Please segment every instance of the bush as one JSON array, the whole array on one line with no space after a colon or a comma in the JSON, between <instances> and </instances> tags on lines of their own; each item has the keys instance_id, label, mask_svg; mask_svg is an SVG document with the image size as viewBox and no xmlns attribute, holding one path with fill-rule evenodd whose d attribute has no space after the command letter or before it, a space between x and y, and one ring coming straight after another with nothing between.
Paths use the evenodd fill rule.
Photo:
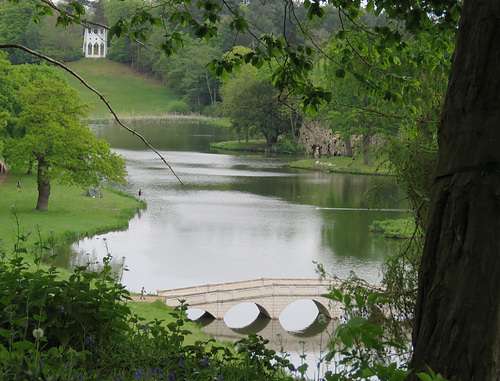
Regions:
<instances>
[{"instance_id":1,"label":"bush","mask_svg":"<svg viewBox=\"0 0 500 381\"><path fill-rule=\"evenodd\" d=\"M168 104L167 109L167 113L174 113L181 114L185 115L190 113L190 108L188 104L186 102L177 100L178 101L173 101Z\"/></svg>"},{"instance_id":2,"label":"bush","mask_svg":"<svg viewBox=\"0 0 500 381\"><path fill-rule=\"evenodd\" d=\"M388 219L383 221L374 221L370 226L370 232L378 232L383 234L385 238L403 239L410 238L414 237L416 233L416 226L414 217L413 218L405 219L392 220Z\"/></svg>"},{"instance_id":3,"label":"bush","mask_svg":"<svg viewBox=\"0 0 500 381\"><path fill-rule=\"evenodd\" d=\"M265 347L266 342L256 335L238 342L238 350L216 343L213 339L197 342L193 345L186 345L183 340L190 332L185 329L187 305L182 305L171 313L175 321L167 324L157 318L148 322L136 314L132 315L126 301L130 299L129 293L111 277L111 256L106 257L98 272L89 271L89 266L78 266L68 279L63 279L55 267L45 268L41 264L45 251L50 251L50 247L41 241L40 234L35 234L37 241L34 252L28 253L24 246L31 234L19 236L10 257L0 246L0 380L70 380L79 379L128 380L132 379L153 380L292 380L292 376L285 374L285 368L291 371L295 368L285 359ZM26 261L24 257L33 257L33 262Z\"/></svg>"},{"instance_id":4,"label":"bush","mask_svg":"<svg viewBox=\"0 0 500 381\"><path fill-rule=\"evenodd\" d=\"M302 154L306 152L304 146L303 148L300 144L299 146L297 139L285 137L279 140L278 141L276 147L276 152L280 153L297 154Z\"/></svg>"}]
</instances>

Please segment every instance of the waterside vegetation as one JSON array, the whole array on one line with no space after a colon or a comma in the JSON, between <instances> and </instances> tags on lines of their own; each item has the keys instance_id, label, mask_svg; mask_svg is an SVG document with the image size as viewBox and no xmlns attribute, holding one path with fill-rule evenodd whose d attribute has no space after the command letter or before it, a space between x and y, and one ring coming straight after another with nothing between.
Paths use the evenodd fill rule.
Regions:
<instances>
[{"instance_id":1,"label":"waterside vegetation","mask_svg":"<svg viewBox=\"0 0 500 381\"><path fill-rule=\"evenodd\" d=\"M318 158L294 161L287 163L289 167L293 168L324 171L328 172L357 174L376 175L381 175L388 176L392 174L386 164L386 161L381 159L377 159L370 165L365 164L361 154L353 157L338 156L326 158Z\"/></svg>"}]
</instances>

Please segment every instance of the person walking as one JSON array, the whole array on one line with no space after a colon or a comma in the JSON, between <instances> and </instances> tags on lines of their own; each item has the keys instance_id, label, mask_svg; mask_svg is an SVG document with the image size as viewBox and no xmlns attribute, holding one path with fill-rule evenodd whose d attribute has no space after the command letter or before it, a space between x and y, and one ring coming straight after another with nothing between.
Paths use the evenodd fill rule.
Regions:
<instances>
[{"instance_id":1,"label":"person walking","mask_svg":"<svg viewBox=\"0 0 500 381\"><path fill-rule=\"evenodd\" d=\"M146 299L145 295L146 297L146 291L144 285L141 290L141 294L140 299L144 300Z\"/></svg>"},{"instance_id":2,"label":"person walking","mask_svg":"<svg viewBox=\"0 0 500 381\"><path fill-rule=\"evenodd\" d=\"M139 199L139 201L141 201L142 193L142 189L140 189L138 193Z\"/></svg>"},{"instance_id":3,"label":"person walking","mask_svg":"<svg viewBox=\"0 0 500 381\"><path fill-rule=\"evenodd\" d=\"M19 192L21 189L21 184L18 180L17 184L17 188Z\"/></svg>"}]
</instances>

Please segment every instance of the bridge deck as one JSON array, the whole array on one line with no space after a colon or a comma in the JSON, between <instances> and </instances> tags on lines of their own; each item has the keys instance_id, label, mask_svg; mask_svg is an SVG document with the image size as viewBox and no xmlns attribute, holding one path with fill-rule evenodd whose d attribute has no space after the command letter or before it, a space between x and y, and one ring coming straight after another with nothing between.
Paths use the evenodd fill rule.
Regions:
<instances>
[{"instance_id":1,"label":"bridge deck","mask_svg":"<svg viewBox=\"0 0 500 381\"><path fill-rule=\"evenodd\" d=\"M327 287L334 283L331 281L316 279L284 279L262 278L258 279L214 284L208 284L204 285L180 288L165 290L157 290L157 295L159 296L166 297L176 295L190 295L218 291L228 291L259 287L278 285L291 286L323 286Z\"/></svg>"},{"instance_id":2,"label":"bridge deck","mask_svg":"<svg viewBox=\"0 0 500 381\"><path fill-rule=\"evenodd\" d=\"M320 312L329 315L328 306L332 301L321 296L327 294L333 282L316 279L275 279L263 278L261 279L224 283L157 291L158 296L164 298L167 305L174 307L179 305L179 300L183 300L192 308L199 308L211 313L214 317L222 318L229 309L242 302L254 302L268 317L277 318L287 305L299 299L312 299L317 305ZM335 314L338 314L338 307L335 307Z\"/></svg>"}]
</instances>

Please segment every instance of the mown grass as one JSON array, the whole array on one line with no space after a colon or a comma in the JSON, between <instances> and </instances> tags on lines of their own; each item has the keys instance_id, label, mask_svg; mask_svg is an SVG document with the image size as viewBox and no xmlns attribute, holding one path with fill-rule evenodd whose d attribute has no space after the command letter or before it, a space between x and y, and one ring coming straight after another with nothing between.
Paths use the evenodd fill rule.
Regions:
<instances>
[{"instance_id":1,"label":"mown grass","mask_svg":"<svg viewBox=\"0 0 500 381\"><path fill-rule=\"evenodd\" d=\"M160 82L137 73L128 66L105 59L95 59L85 58L78 61L68 63L67 66L76 72L91 86L100 92L108 101L119 117L142 115L163 115L169 113L169 104L181 100L181 95L174 90L166 88ZM96 94L87 89L79 80L68 73L64 72L70 85L78 90L84 103L91 102L92 109L91 118L110 118L111 114L105 105Z\"/></svg>"},{"instance_id":2,"label":"mown grass","mask_svg":"<svg viewBox=\"0 0 500 381\"><path fill-rule=\"evenodd\" d=\"M7 246L14 242L16 228L12 216L11 206L15 207L19 217L21 226L24 232L33 231L37 225L41 228L42 238L46 239L52 231L57 241L61 242L70 239L93 235L99 232L128 228L128 222L140 209L146 207L144 202L139 203L133 196L126 196L107 189L102 189L102 198L92 198L85 196L85 189L56 183L51 184L51 192L48 211L44 212L35 210L38 194L36 179L35 175L24 175L11 173L0 188L0 237ZM17 181L21 182L22 186L19 192L16 187Z\"/></svg>"},{"instance_id":3,"label":"mown grass","mask_svg":"<svg viewBox=\"0 0 500 381\"><path fill-rule=\"evenodd\" d=\"M267 147L266 141L262 140L249 140L248 142L242 141L232 141L216 142L211 144L211 148L216 149L238 151L250 151L261 152L266 151Z\"/></svg>"},{"instance_id":4,"label":"mown grass","mask_svg":"<svg viewBox=\"0 0 500 381\"><path fill-rule=\"evenodd\" d=\"M287 165L294 168L313 170L318 170L330 172L375 175L391 175L383 160L375 160L372 165L365 165L363 162L363 157L361 156L350 157L336 156L337 157L324 158L308 159L291 162Z\"/></svg>"}]
</instances>

